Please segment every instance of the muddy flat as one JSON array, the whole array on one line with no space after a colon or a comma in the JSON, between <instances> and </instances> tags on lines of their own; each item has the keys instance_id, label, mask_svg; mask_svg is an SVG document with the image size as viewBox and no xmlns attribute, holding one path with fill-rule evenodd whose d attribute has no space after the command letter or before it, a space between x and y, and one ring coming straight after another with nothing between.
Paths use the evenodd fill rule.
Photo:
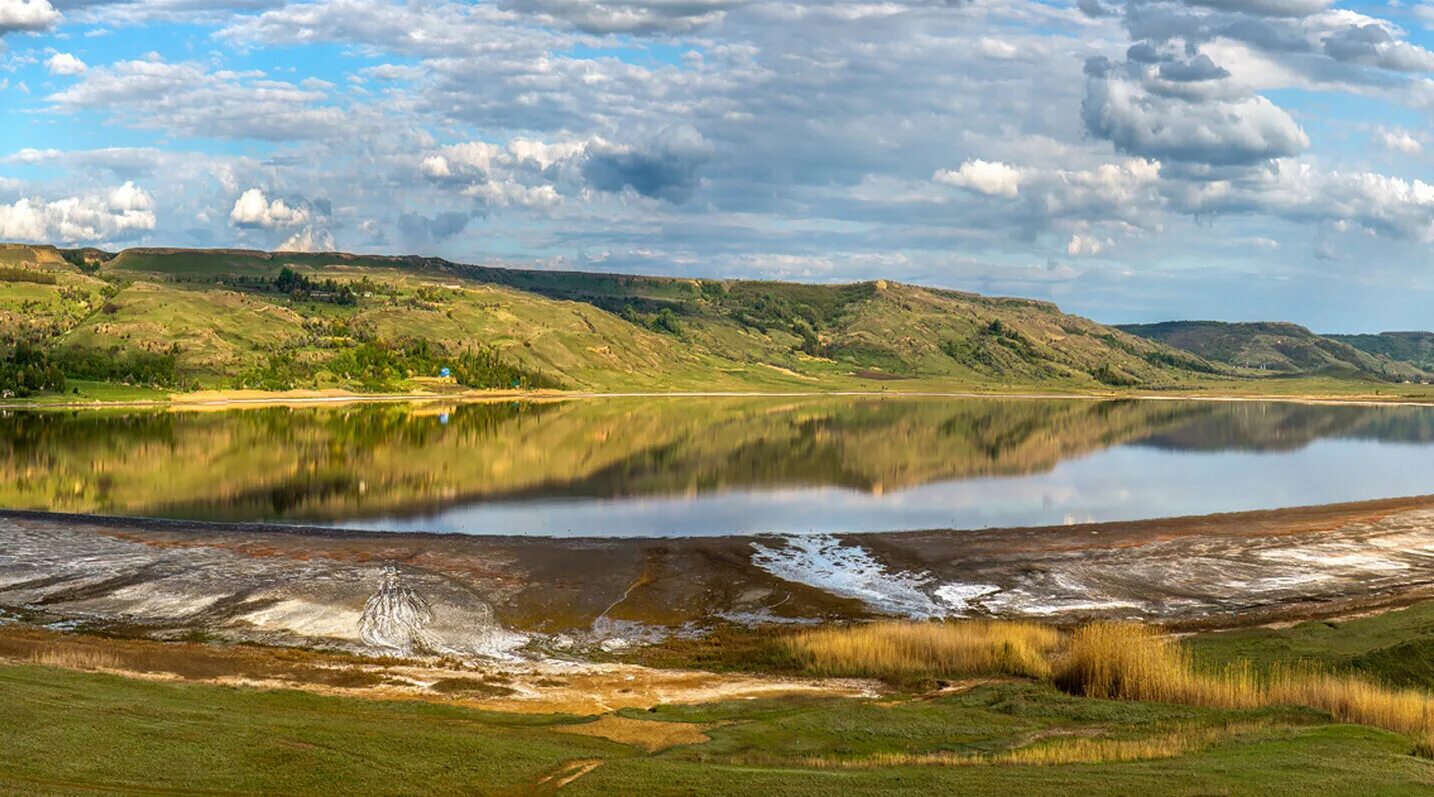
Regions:
<instances>
[{"instance_id":1,"label":"muddy flat","mask_svg":"<svg viewBox=\"0 0 1434 797\"><path fill-rule=\"evenodd\" d=\"M333 649L368 655L434 654L474 660L607 653L676 636L699 636L718 625L788 625L884 615L915 617L1021 616L1065 625L1096 617L1152 620L1178 626L1224 627L1334 614L1411 601L1434 592L1434 497L1148 521L997 530L650 539L566 539L351 532L329 529L109 518L21 512L0 513L0 611L15 621L163 639L194 637Z\"/></svg>"}]
</instances>

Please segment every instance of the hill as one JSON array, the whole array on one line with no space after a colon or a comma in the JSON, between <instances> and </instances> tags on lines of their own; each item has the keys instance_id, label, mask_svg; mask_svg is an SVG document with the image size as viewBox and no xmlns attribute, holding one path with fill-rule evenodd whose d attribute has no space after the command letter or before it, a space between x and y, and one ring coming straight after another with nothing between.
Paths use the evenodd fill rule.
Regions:
<instances>
[{"instance_id":1,"label":"hill","mask_svg":"<svg viewBox=\"0 0 1434 797\"><path fill-rule=\"evenodd\" d=\"M1336 334L1324 335L1329 339L1344 343L1373 356L1384 357L1394 361L1407 363L1422 370L1434 372L1434 333L1419 331L1407 331L1405 332L1384 332L1377 334L1367 334L1347 335Z\"/></svg>"},{"instance_id":2,"label":"hill","mask_svg":"<svg viewBox=\"0 0 1434 797\"><path fill-rule=\"evenodd\" d=\"M1290 376L1316 375L1389 381L1424 381L1431 378L1430 373L1410 363L1363 351L1347 343L1318 335L1299 325L1283 322L1256 322L1234 323L1210 321L1174 321L1152 324L1122 325L1118 328L1131 334L1183 350L1210 361L1244 369Z\"/></svg>"},{"instance_id":3,"label":"hill","mask_svg":"<svg viewBox=\"0 0 1434 797\"><path fill-rule=\"evenodd\" d=\"M0 319L14 341L26 339L68 377L157 385L168 388L227 387L263 388L328 387L393 390L450 368L458 382L475 387L556 387L574 389L768 389L872 387L904 379L949 386L1093 388L1117 386L1180 387L1232 369L1031 300L989 297L878 280L843 286L736 280L708 280L482 267L432 258L259 252L240 250L131 249L118 253L8 244L0 248Z\"/></svg>"}]
</instances>

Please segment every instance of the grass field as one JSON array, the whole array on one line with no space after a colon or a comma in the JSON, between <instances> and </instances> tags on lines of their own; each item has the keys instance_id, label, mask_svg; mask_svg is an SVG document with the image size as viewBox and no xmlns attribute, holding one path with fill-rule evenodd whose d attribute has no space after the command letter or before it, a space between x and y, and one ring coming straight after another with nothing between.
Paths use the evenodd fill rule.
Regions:
<instances>
[{"instance_id":1,"label":"grass field","mask_svg":"<svg viewBox=\"0 0 1434 797\"><path fill-rule=\"evenodd\" d=\"M1049 657L1059 683L1095 653L1126 677L1150 678L1147 636L1112 636L1055 643L1054 632L1026 624L978 623L795 632L776 644L795 646L784 665L822 672L873 672L909 683L880 698L788 697L630 708L598 716L482 711L450 703L375 700L291 691L153 681L65 668L107 666L103 657L0 665L0 792L20 794L164 793L251 794L323 794L341 784L345 794L652 794L665 795L828 794L1127 795L1413 795L1434 790L1434 768L1417 735L1335 720L1340 712L1278 700L1268 704L1214 699L1102 699L1072 684L1061 692L1038 671L1033 679L1001 674L1032 667L984 654L1026 645L1031 655ZM1336 665L1426 638L1434 603L1331 627L1323 623L1281 629L1208 634L1159 648L1185 644L1207 668L1251 658L1259 669L1304 660ZM930 692L907 677L922 669L949 678ZM916 660L903 672L892 672L892 660ZM1357 677L1377 680L1382 671L1372 667Z\"/></svg>"},{"instance_id":2,"label":"grass field","mask_svg":"<svg viewBox=\"0 0 1434 797\"><path fill-rule=\"evenodd\" d=\"M952 792L966 794L1142 794L1157 786L1162 794L1417 794L1434 786L1434 764L1410 755L1408 739L1383 731L1329 723L1313 712L1289 708L1237 712L1067 697L1046 686L1012 683L977 686L964 693L919 700L779 699L624 711L626 743L570 731L591 717L502 714L441 705L338 698L290 692L148 682L32 665L6 665L0 673L0 790L17 794L158 793L323 794L341 784L345 794L551 794L557 781L591 763L597 765L561 789L572 794L785 794L800 795ZM1042 765L989 763L1014 750L1033 761L1092 750L1107 758L1118 745L1154 756L1150 760ZM666 723L698 724L707 741L661 749L664 738L691 739L692 734L663 731ZM1193 744L1171 746L1172 733Z\"/></svg>"}]
</instances>

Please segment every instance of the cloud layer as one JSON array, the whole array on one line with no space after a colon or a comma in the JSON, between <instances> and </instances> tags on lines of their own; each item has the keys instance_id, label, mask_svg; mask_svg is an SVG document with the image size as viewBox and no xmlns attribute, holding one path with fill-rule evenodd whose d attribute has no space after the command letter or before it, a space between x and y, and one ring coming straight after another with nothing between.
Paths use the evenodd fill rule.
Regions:
<instances>
[{"instance_id":1,"label":"cloud layer","mask_svg":"<svg viewBox=\"0 0 1434 797\"><path fill-rule=\"evenodd\" d=\"M1212 314L1251 301L1250 314L1352 320L1359 303L1319 293L1354 269L1365 290L1419 297L1434 219L1425 133L1434 103L1434 56L1424 8L1296 0L989 0L832 3L819 0L513 0L476 4L436 0L131 0L121 3L0 0L0 89L15 130L0 158L0 238L416 252L482 262L703 275L831 279L890 278L1049 298L1114 321ZM142 208L111 197L124 190L145 198Z\"/></svg>"}]
</instances>

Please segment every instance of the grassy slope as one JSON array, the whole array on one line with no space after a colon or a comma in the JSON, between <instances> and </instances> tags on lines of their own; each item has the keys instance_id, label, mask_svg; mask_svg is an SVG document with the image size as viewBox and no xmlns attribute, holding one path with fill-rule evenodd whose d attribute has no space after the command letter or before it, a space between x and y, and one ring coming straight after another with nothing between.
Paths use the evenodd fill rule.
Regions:
<instances>
[{"instance_id":1,"label":"grassy slope","mask_svg":"<svg viewBox=\"0 0 1434 797\"><path fill-rule=\"evenodd\" d=\"M1324 335L1329 339L1344 343L1371 355L1408 363L1415 367L1428 371L1434 371L1434 333L1415 331L1410 332L1385 332L1377 334L1343 335L1336 334Z\"/></svg>"},{"instance_id":2,"label":"grassy slope","mask_svg":"<svg viewBox=\"0 0 1434 797\"><path fill-rule=\"evenodd\" d=\"M1262 628L1229 631L1198 636L1192 640L1198 658L1213 665L1243 657L1263 666L1305 660L1340 669L1354 670L1391 684L1434 690L1434 603L1424 603L1405 609L1349 620L1306 622L1291 627L1274 629Z\"/></svg>"},{"instance_id":3,"label":"grassy slope","mask_svg":"<svg viewBox=\"0 0 1434 797\"><path fill-rule=\"evenodd\" d=\"M1408 756L1409 743L1395 734L1327 723L1311 712L1284 709L1236 712L1070 698L1047 687L1016 684L979 687L965 694L928 700L871 703L818 699L772 699L623 713L644 720L708 723L709 742L650 754L631 746L559 732L559 727L585 718L496 714L449 706L357 700L296 693L148 682L32 666L4 665L0 671L0 789L12 793L77 794L177 789L192 792L322 794L341 784L345 794L531 793L540 779L574 760L602 760L602 766L563 789L574 794L732 794L781 793L795 795L922 793L1003 794L1415 794L1434 786L1434 764ZM876 753L989 752L1036 744L1051 730L1094 733L1116 738L1146 738L1176 727L1220 726L1228 722L1266 722L1270 728L1171 759L1131 763L1054 766L894 767L854 770L811 769L801 759L861 757Z\"/></svg>"},{"instance_id":4,"label":"grassy slope","mask_svg":"<svg viewBox=\"0 0 1434 797\"><path fill-rule=\"evenodd\" d=\"M118 295L77 309L55 324L54 346L178 351L183 376L217 387L281 349L321 369L336 345L315 327L337 319L367 328L388 339L420 336L452 352L478 341L497 347L510 359L557 377L568 387L602 389L793 389L872 387L900 379L902 388L1027 386L1048 389L1101 389L1136 385L1162 389L1190 387L1228 370L1033 301L990 298L879 281L841 286L745 281L715 281L495 269L424 259L221 251L127 250L89 275L60 256L78 260L77 253L47 249L8 247L5 255L16 262L41 263ZM351 307L297 300L278 293L233 289L235 276L271 278L285 267L351 284L366 278L381 286ZM40 286L0 283L0 304L17 301ZM58 308L38 314L59 319ZM334 382L320 372L319 387Z\"/></svg>"},{"instance_id":5,"label":"grassy slope","mask_svg":"<svg viewBox=\"0 0 1434 797\"><path fill-rule=\"evenodd\" d=\"M1388 380L1425 379L1430 375L1408 362L1391 360L1381 355L1368 353L1346 343L1317 335L1298 325L1280 322L1229 323L1206 321L1178 321L1149 324L1120 326L1124 331L1188 351L1212 361L1245 368L1265 370L1285 374L1324 374Z\"/></svg>"}]
</instances>

